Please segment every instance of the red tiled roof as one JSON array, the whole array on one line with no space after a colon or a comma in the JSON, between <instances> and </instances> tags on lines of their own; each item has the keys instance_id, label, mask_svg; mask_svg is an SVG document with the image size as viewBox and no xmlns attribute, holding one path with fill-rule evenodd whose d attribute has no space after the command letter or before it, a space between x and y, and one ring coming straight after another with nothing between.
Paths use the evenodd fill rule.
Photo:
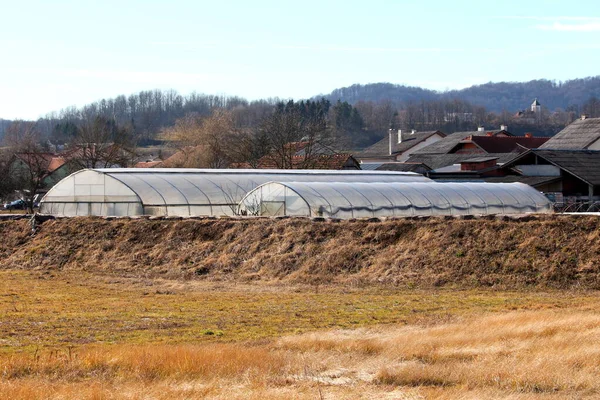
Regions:
<instances>
[{"instance_id":1,"label":"red tiled roof","mask_svg":"<svg viewBox=\"0 0 600 400\"><path fill-rule=\"evenodd\" d=\"M49 174L53 172L65 164L66 160L62 157L51 153L19 153L15 156L26 164L30 166L40 163L43 163L42 167L46 169Z\"/></svg>"},{"instance_id":2,"label":"red tiled roof","mask_svg":"<svg viewBox=\"0 0 600 400\"><path fill-rule=\"evenodd\" d=\"M48 170L50 173L56 170L62 166L66 163L66 160L62 157L58 156L56 157L52 157L48 167Z\"/></svg>"}]
</instances>

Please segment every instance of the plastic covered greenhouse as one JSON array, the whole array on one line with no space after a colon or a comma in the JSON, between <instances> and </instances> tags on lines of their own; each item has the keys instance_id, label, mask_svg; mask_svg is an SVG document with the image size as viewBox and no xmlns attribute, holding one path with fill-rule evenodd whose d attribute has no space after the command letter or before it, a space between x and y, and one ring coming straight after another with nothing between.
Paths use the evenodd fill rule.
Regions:
<instances>
[{"instance_id":1,"label":"plastic covered greenhouse","mask_svg":"<svg viewBox=\"0 0 600 400\"><path fill-rule=\"evenodd\" d=\"M247 215L272 216L284 215L291 216L318 216L342 218L397 216L462 215L545 213L552 211L551 203L544 195L527 185L519 183L438 183L432 182L392 183L303 182L270 182L260 186L248 193L240 203L240 213Z\"/></svg>"},{"instance_id":2,"label":"plastic covered greenhouse","mask_svg":"<svg viewBox=\"0 0 600 400\"><path fill-rule=\"evenodd\" d=\"M262 184L272 181L321 182L426 182L431 180L418 174L402 172L372 171L287 170L185 169L118 169L89 169L79 171L65 178L51 188L41 201L40 212L58 216L134 216L145 215L168 216L209 216L234 215L238 208L238 203L248 192Z\"/></svg>"}]
</instances>

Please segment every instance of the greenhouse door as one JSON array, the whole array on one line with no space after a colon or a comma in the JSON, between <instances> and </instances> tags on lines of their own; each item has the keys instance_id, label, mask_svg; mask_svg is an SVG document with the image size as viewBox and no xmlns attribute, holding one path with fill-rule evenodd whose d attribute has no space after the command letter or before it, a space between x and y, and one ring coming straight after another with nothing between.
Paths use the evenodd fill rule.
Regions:
<instances>
[{"instance_id":1,"label":"greenhouse door","mask_svg":"<svg viewBox=\"0 0 600 400\"><path fill-rule=\"evenodd\" d=\"M261 216L281 216L285 215L285 202L269 201L262 201L261 204Z\"/></svg>"}]
</instances>

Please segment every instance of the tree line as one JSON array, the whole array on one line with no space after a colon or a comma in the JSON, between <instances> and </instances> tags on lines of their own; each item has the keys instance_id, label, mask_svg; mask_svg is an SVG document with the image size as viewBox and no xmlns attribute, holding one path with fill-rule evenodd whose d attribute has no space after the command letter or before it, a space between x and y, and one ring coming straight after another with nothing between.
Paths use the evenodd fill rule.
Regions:
<instances>
[{"instance_id":1,"label":"tree line","mask_svg":"<svg viewBox=\"0 0 600 400\"><path fill-rule=\"evenodd\" d=\"M0 131L3 147L0 152L0 173L5 179L0 180L0 198L18 188L30 194L29 202L45 183L52 154L60 153L71 169L131 166L137 159L138 146L156 143L173 146L182 155L175 166L188 167L221 168L240 166L256 167L265 160L276 168L311 168L320 155L344 151L351 152L365 147L384 137L390 129L440 130L446 133L476 130L481 124L488 129L497 129L504 123L515 135L531 132L537 135L548 135L558 132L582 113L592 117L600 117L600 100L593 96L577 107L551 111L545 106L540 113L518 117L512 112L495 113L457 98L407 101L399 105L390 100L348 102L339 100L333 102L325 98L298 101L274 99L248 101L243 98L194 94L182 96L175 92L155 90L103 100L78 108L71 107L48 115L36 121L0 121ZM20 155L21 164L29 164L29 169L15 168L15 159Z\"/></svg>"},{"instance_id":2,"label":"tree line","mask_svg":"<svg viewBox=\"0 0 600 400\"><path fill-rule=\"evenodd\" d=\"M535 97L541 99L542 105L552 111L559 110L567 110L580 107L592 97L600 98L600 76L569 80L563 82L543 79L526 82L501 82L476 85L464 89L441 92L422 88L388 83L358 84L347 87L336 89L323 97L332 101L340 100L355 104L361 101L370 102L391 101L396 107L408 103L418 103L422 101L447 100L458 99L482 107L491 112L499 114L503 112L515 112L528 106Z\"/></svg>"}]
</instances>

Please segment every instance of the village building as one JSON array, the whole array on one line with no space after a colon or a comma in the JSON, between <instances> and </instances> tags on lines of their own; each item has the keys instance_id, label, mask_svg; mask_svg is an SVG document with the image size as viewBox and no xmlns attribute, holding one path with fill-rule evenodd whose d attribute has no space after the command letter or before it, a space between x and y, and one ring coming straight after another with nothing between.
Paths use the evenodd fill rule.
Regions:
<instances>
[{"instance_id":1,"label":"village building","mask_svg":"<svg viewBox=\"0 0 600 400\"><path fill-rule=\"evenodd\" d=\"M516 182L525 183L535 188L557 203L568 204L586 203L600 201L600 118L582 118L568 126L552 138L528 138L520 139L514 136L511 140L519 147L512 150L510 160L504 160L492 154L461 160L458 164L434 169L427 174L431 179L442 181L481 181L493 183L509 183ZM484 150L490 143L485 143L486 138L474 139ZM500 149L504 146L496 143L493 148ZM508 138L497 139L500 143ZM504 150L511 150L508 146Z\"/></svg>"},{"instance_id":2,"label":"village building","mask_svg":"<svg viewBox=\"0 0 600 400\"><path fill-rule=\"evenodd\" d=\"M511 182L518 181L526 183L543 192L558 203L570 203L593 202L600 201L600 118L587 118L584 115L538 147L522 153L502 166L499 177L485 180L492 182Z\"/></svg>"},{"instance_id":3,"label":"village building","mask_svg":"<svg viewBox=\"0 0 600 400\"><path fill-rule=\"evenodd\" d=\"M417 132L416 130L405 131L401 130L389 130L387 137L357 153L355 155L361 164L374 163L403 162L407 161L412 154L445 138L446 134L438 130L434 131Z\"/></svg>"},{"instance_id":4,"label":"village building","mask_svg":"<svg viewBox=\"0 0 600 400\"><path fill-rule=\"evenodd\" d=\"M510 133L507 126L502 125L499 130L487 130L483 127L479 127L477 131L454 132L437 142L416 151L408 158L407 163L421 163L433 170L446 167L452 167L460 170L460 163L469 159L482 156L497 158L497 163L501 164L510 160L520 153L532 147L538 147L544 138L535 138L531 136L517 137Z\"/></svg>"},{"instance_id":5,"label":"village building","mask_svg":"<svg viewBox=\"0 0 600 400\"><path fill-rule=\"evenodd\" d=\"M31 153L26 152L15 154L11 162L11 169L15 177L26 177L26 180L34 180L38 182L37 193L45 193L49 188L74 171L74 170L64 157L50 152L33 152Z\"/></svg>"},{"instance_id":6,"label":"village building","mask_svg":"<svg viewBox=\"0 0 600 400\"><path fill-rule=\"evenodd\" d=\"M570 124L551 138L547 142L539 147L543 149L568 150L600 150L600 118L588 118L584 115L579 119Z\"/></svg>"},{"instance_id":7,"label":"village building","mask_svg":"<svg viewBox=\"0 0 600 400\"><path fill-rule=\"evenodd\" d=\"M494 179L485 179L489 182L520 182L527 183L545 194L553 200L559 203L591 202L600 200L600 151L592 150L582 150L560 149L556 150L539 148L528 150L502 166L501 172L505 175Z\"/></svg>"},{"instance_id":8,"label":"village building","mask_svg":"<svg viewBox=\"0 0 600 400\"><path fill-rule=\"evenodd\" d=\"M534 124L540 120L542 113L542 108L540 103L536 97L528 109L529 110L521 110L516 113L513 118L519 121L524 122L528 124Z\"/></svg>"},{"instance_id":9,"label":"village building","mask_svg":"<svg viewBox=\"0 0 600 400\"><path fill-rule=\"evenodd\" d=\"M395 162L379 163L375 162L366 163L360 164L362 170L388 171L409 172L414 172L419 174L426 175L431 169L426 165L422 163Z\"/></svg>"}]
</instances>

